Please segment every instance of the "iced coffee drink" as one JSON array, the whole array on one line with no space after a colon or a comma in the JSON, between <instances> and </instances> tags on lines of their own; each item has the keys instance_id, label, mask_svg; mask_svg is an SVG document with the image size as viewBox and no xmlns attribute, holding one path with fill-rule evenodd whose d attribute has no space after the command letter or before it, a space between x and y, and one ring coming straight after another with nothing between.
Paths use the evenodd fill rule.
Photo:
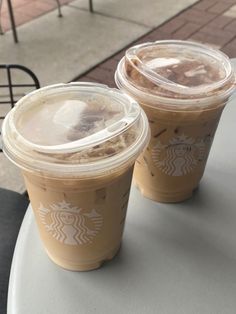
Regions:
<instances>
[{"instance_id":1,"label":"iced coffee drink","mask_svg":"<svg viewBox=\"0 0 236 314\"><path fill-rule=\"evenodd\" d=\"M109 88L103 85L84 83L73 83L50 86L31 93L20 100L15 108L8 115L4 123L3 130L4 153L21 168L37 223L40 235L48 255L55 263L67 269L80 271L94 269L100 267L103 262L113 258L119 249L121 241L125 220L134 162L137 157L147 145L149 138L149 132L147 119L137 103L117 90Z\"/></svg>"},{"instance_id":2,"label":"iced coffee drink","mask_svg":"<svg viewBox=\"0 0 236 314\"><path fill-rule=\"evenodd\" d=\"M220 52L200 44L181 41L159 41L152 43L148 43L133 47L127 50L125 57L119 63L115 76L117 86L122 90L136 99L146 112L151 130L151 140L146 150L138 159L135 166L134 179L136 184L144 196L160 202L178 202L189 198L197 187L203 175L207 160L215 133L222 111L234 89L235 77L227 56Z\"/></svg>"}]
</instances>

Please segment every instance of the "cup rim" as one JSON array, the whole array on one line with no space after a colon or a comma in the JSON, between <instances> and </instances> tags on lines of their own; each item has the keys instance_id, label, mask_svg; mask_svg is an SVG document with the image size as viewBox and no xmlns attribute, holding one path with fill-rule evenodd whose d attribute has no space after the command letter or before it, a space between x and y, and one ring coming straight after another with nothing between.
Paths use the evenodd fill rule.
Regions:
<instances>
[{"instance_id":1,"label":"cup rim","mask_svg":"<svg viewBox=\"0 0 236 314\"><path fill-rule=\"evenodd\" d=\"M45 176L62 177L73 177L77 176L84 177L91 177L99 176L108 171L116 171L127 164L134 163L135 160L148 143L149 135L150 137L147 117L140 107L139 120L142 126L139 129L140 132L135 141L123 151L113 156L95 161L90 162L69 164L61 162L54 163L45 159L45 160L35 159L35 156L30 156L29 146L21 146L25 143L21 140L22 134L20 137L14 124L14 116L16 112L20 110L23 103L37 93L43 93L50 89L61 87L62 88L87 86L89 88L98 88L110 91L111 90L125 100L139 106L133 99L117 89L112 89L105 85L96 83L84 82L71 82L73 83L61 84L56 84L47 86L28 94L19 100L14 108L9 112L4 120L2 127L2 131L3 151L8 158L15 164L22 169L28 171L41 173Z\"/></svg>"},{"instance_id":2,"label":"cup rim","mask_svg":"<svg viewBox=\"0 0 236 314\"><path fill-rule=\"evenodd\" d=\"M208 109L210 104L226 102L235 89L236 77L228 57L222 52L199 43L182 41L180 40L160 40L160 41L144 43L144 44L134 46L128 49L125 56L118 63L116 71L114 76L117 87L122 90L126 92L134 98L144 102L146 106L147 105L155 108L156 107L160 108L164 110L174 110L178 111L187 110L195 110L207 108ZM186 98L182 97L178 98L163 96L159 94L150 93L146 90L141 88L133 83L128 77L124 68L125 67L126 55L129 54L130 49L132 50L139 49L143 47L148 47L160 43L169 44L188 45L207 50L216 54L223 57L229 67L228 72L228 79L229 87L217 92L218 93L207 95L207 94L202 97ZM225 80L223 84L226 84Z\"/></svg>"}]
</instances>

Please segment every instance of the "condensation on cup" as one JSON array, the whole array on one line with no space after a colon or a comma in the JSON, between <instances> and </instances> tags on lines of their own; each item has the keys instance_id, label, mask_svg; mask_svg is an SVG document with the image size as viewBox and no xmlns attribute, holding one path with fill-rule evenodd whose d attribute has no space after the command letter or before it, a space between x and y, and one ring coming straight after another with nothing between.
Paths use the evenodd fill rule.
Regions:
<instances>
[{"instance_id":1,"label":"condensation on cup","mask_svg":"<svg viewBox=\"0 0 236 314\"><path fill-rule=\"evenodd\" d=\"M55 263L66 269L83 271L100 267L104 261L112 259L119 250L125 221L134 163L137 157L147 145L149 140L149 131L148 122L145 114L134 100L115 89L111 89L104 85L89 83L72 83L49 86L35 91L22 98L6 117L3 126L3 149L7 157L22 170L30 200L38 227L39 233L48 255Z\"/></svg>"},{"instance_id":2,"label":"condensation on cup","mask_svg":"<svg viewBox=\"0 0 236 314\"><path fill-rule=\"evenodd\" d=\"M147 114L151 131L151 140L146 150L138 159L135 166L134 177L135 182L143 195L151 199L161 202L178 202L190 198L197 187L203 175L209 153L221 114L229 98L235 89L235 75L232 69L229 58L221 52L201 44L190 42L174 40L166 40L141 44L128 49L118 65L115 75L116 84L123 91L137 100Z\"/></svg>"}]
</instances>

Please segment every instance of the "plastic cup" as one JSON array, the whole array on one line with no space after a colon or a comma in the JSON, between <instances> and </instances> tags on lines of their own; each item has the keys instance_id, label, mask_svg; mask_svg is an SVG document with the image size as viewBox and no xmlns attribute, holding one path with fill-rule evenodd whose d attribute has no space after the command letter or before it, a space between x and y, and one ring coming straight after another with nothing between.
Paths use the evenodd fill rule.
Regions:
<instances>
[{"instance_id":1,"label":"plastic cup","mask_svg":"<svg viewBox=\"0 0 236 314\"><path fill-rule=\"evenodd\" d=\"M35 91L22 98L6 117L3 126L3 149L7 157L14 163L22 169L23 174L40 235L48 255L55 263L66 269L83 271L98 268L104 261L112 259L119 249L121 241L125 220L134 162L137 157L146 146L149 140L149 131L147 117L136 102L116 89L111 89L104 85L87 83L71 83L49 86Z\"/></svg>"},{"instance_id":2,"label":"plastic cup","mask_svg":"<svg viewBox=\"0 0 236 314\"><path fill-rule=\"evenodd\" d=\"M221 114L230 96L235 88L235 77L228 57L224 54L207 46L191 42L173 40L148 43L132 47L126 51L126 55L119 62L115 75L116 84L123 91L137 100L147 114L151 131L151 140L146 150L138 159L135 166L134 177L135 182L144 196L159 202L178 202L190 198L197 187L203 175L209 153Z\"/></svg>"}]
</instances>

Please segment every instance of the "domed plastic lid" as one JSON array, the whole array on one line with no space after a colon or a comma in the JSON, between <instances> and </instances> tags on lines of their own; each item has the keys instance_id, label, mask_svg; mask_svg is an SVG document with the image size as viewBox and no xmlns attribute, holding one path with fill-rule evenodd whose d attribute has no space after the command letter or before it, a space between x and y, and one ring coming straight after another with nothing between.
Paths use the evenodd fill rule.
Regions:
<instances>
[{"instance_id":1,"label":"domed plastic lid","mask_svg":"<svg viewBox=\"0 0 236 314\"><path fill-rule=\"evenodd\" d=\"M200 98L210 94L220 89L229 88L225 86L235 77L228 57L219 51L197 43L175 40L166 41L164 40L135 46L127 50L125 58L127 77L130 81L141 89L150 89L152 93L158 94L164 97L177 98L195 97Z\"/></svg>"},{"instance_id":2,"label":"domed plastic lid","mask_svg":"<svg viewBox=\"0 0 236 314\"><path fill-rule=\"evenodd\" d=\"M87 173L113 168L134 157L146 144L148 133L146 118L138 105L134 100L115 89L111 89L104 85L89 83L72 83L68 84L60 84L46 87L31 93L21 99L13 110L9 113L4 122L3 129L3 137L4 151L11 160L23 168L48 171Z\"/></svg>"}]
</instances>

